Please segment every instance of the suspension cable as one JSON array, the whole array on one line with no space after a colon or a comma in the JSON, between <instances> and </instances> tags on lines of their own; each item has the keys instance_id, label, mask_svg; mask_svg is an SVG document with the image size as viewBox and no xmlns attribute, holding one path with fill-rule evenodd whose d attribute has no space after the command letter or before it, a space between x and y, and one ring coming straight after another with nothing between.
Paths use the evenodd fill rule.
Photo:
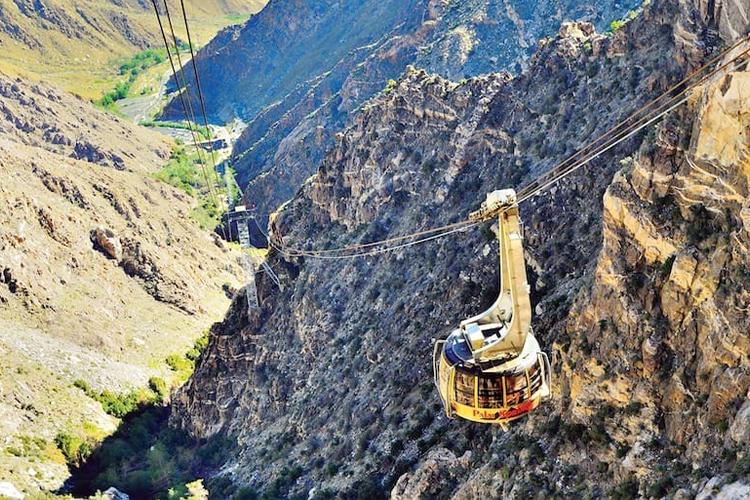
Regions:
<instances>
[{"instance_id":1,"label":"suspension cable","mask_svg":"<svg viewBox=\"0 0 750 500\"><path fill-rule=\"evenodd\" d=\"M267 239L271 247L287 257L306 257L327 260L338 260L374 256L436 240L453 234L464 231L481 223L477 222L467 221L462 221L462 223L443 227L448 228L452 226L452 229L444 230L442 232L408 242L367 251L342 255L329 255L319 254L287 248L277 245L269 235L261 228L256 219L252 219L258 229ZM394 238L391 240L402 240L406 238L414 238L416 235L410 235L406 237ZM378 242L374 244L382 244L382 242Z\"/></svg>"},{"instance_id":2,"label":"suspension cable","mask_svg":"<svg viewBox=\"0 0 750 500\"><path fill-rule=\"evenodd\" d=\"M185 95L189 114L186 119L190 128L191 132L199 157L207 169L208 163L205 159L205 155L201 155L201 148L199 147L197 138L198 132L198 124L194 110L184 70L184 66L182 60L179 50L178 40L174 28L167 0L164 0L165 12L167 17L168 23L175 48L182 88L184 93L180 95ZM212 183L209 181L207 186L213 202L217 203L216 197ZM180 84L178 79L178 89ZM220 206L217 204L217 210Z\"/></svg>"},{"instance_id":3,"label":"suspension cable","mask_svg":"<svg viewBox=\"0 0 750 500\"><path fill-rule=\"evenodd\" d=\"M745 36L650 102L640 108L596 139L592 141L549 171L541 175L519 190L518 204L530 199L605 153L687 102L693 89L733 65L740 65L746 61L739 61L750 52L750 48L735 56L728 62L710 71L694 82L690 82L712 65L745 42L749 36ZM438 239L480 224L466 219L455 223L406 235L368 243L324 250L307 250L277 245L260 227L256 220L255 224L273 248L288 257L307 257L321 259L345 259L376 255ZM409 242L362 252L359 251L411 239L415 240ZM665 97L669 97L665 102L661 102ZM651 109L652 113L643 114Z\"/></svg>"},{"instance_id":4,"label":"suspension cable","mask_svg":"<svg viewBox=\"0 0 750 500\"><path fill-rule=\"evenodd\" d=\"M685 87L663 104L660 104L655 112L642 118L637 122L616 134L614 138L596 148L578 161L569 165L561 165L554 168L542 176L533 181L519 191L519 203L535 196L560 180L639 132L659 119L668 114L686 102L689 98L689 93L696 87L733 65L738 66L744 63L741 59L750 53L750 47L734 57L730 61L706 74L698 80ZM737 44L724 52L724 54L736 48Z\"/></svg>"},{"instance_id":5,"label":"suspension cable","mask_svg":"<svg viewBox=\"0 0 750 500\"><path fill-rule=\"evenodd\" d=\"M569 164L573 164L577 158L586 154L600 142L608 140L608 138L621 132L629 126L633 125L644 118L641 115L657 105L661 106L660 101L664 98L670 96L673 98L689 90L688 83L701 73L715 64L723 57L741 45L747 38L747 36L740 39L730 47L726 49L701 66L690 73L680 81L618 123L603 134L580 148L574 153L563 161L556 167L537 178L534 182L543 183L547 177L551 177L560 169ZM526 187L526 189L531 188L533 183Z\"/></svg>"},{"instance_id":6,"label":"suspension cable","mask_svg":"<svg viewBox=\"0 0 750 500\"><path fill-rule=\"evenodd\" d=\"M217 165L211 129L208 122L205 102L195 56L194 48L185 7L184 0L180 0L181 9L187 36L191 58L191 62L196 83L203 121L203 123L206 129L208 138L212 163L213 170L218 186L220 183L217 170ZM227 186L227 190L230 188Z\"/></svg>"},{"instance_id":7,"label":"suspension cable","mask_svg":"<svg viewBox=\"0 0 750 500\"><path fill-rule=\"evenodd\" d=\"M202 175L209 193L209 198L213 203L217 210L221 209L216 197L210 178L206 170L208 163L202 155L196 131L193 126L193 122L197 125L189 97L187 84L184 75L184 71L179 50L179 46L167 2L167 0L164 0L165 13L167 17L180 70L178 73L171 50L161 18L156 0L152 0L152 2L169 61L173 77L177 86L177 91L184 112L188 127L196 152ZM222 224L221 229L222 236L226 239L226 233ZM191 115L194 120L191 122Z\"/></svg>"}]
</instances>

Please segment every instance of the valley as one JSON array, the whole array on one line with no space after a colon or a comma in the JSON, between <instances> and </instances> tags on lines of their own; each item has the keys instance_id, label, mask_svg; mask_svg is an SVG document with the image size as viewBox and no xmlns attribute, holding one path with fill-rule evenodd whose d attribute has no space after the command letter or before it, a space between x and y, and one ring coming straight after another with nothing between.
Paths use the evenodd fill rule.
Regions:
<instances>
[{"instance_id":1,"label":"valley","mask_svg":"<svg viewBox=\"0 0 750 500\"><path fill-rule=\"evenodd\" d=\"M119 66L136 52L162 46L161 38L151 2L125 0L114 3L102 0L86 0L73 2L69 0L3 0L0 24L0 46L4 54L0 61L0 71L12 76L22 76L36 80L42 79L86 99L97 100L117 83ZM202 45L224 27L242 21L263 7L264 0L210 0L187 3L194 21L196 41Z\"/></svg>"},{"instance_id":2,"label":"valley","mask_svg":"<svg viewBox=\"0 0 750 500\"><path fill-rule=\"evenodd\" d=\"M149 1L12 0L0 8L0 151L0 498L95 498L111 487L133 498L325 499L504 498L742 498L750 496L750 253L750 102L750 3L746 0L660 0L611 2L498 0L319 1L297 0L188 2L211 134L197 117L195 145ZM433 379L435 345L464 320L490 307L499 295L497 219L466 221L490 191L514 187L521 195L522 240L533 334L551 361L551 396L526 417L503 425L483 425L447 415ZM226 199L247 207L270 247L245 249L225 236ZM502 405L522 389L531 399L534 373L508 370L506 353L484 365L461 364L484 375L499 366ZM518 312L499 312L481 345L501 339ZM636 129L629 115L666 99L662 116ZM190 88L183 94L200 110L188 48L177 42ZM476 407L486 387L477 382L463 389ZM608 134L621 136L594 156L591 144ZM215 139L219 172L210 172L208 137ZM448 379L458 400L460 351ZM548 175L568 165L566 174L547 185Z\"/></svg>"}]
</instances>

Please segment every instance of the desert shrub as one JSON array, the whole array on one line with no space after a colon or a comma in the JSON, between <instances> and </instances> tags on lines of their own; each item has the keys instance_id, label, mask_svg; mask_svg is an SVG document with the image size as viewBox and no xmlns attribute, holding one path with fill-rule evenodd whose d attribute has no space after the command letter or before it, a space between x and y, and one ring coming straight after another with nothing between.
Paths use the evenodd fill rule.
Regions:
<instances>
[{"instance_id":1,"label":"desert shrub","mask_svg":"<svg viewBox=\"0 0 750 500\"><path fill-rule=\"evenodd\" d=\"M92 445L79 437L70 433L64 431L57 434L54 441L58 448L62 453L65 458L67 463L71 466L78 466L92 453Z\"/></svg>"},{"instance_id":2,"label":"desert shrub","mask_svg":"<svg viewBox=\"0 0 750 500\"><path fill-rule=\"evenodd\" d=\"M625 408L625 414L629 416L633 416L639 414L641 409L642 409L643 405L642 403L635 401L631 401Z\"/></svg>"},{"instance_id":3,"label":"desert shrub","mask_svg":"<svg viewBox=\"0 0 750 500\"><path fill-rule=\"evenodd\" d=\"M630 500L638 497L639 484L637 480L634 476L631 476L611 490L609 497L613 500Z\"/></svg>"},{"instance_id":4,"label":"desert shrub","mask_svg":"<svg viewBox=\"0 0 750 500\"><path fill-rule=\"evenodd\" d=\"M671 476L664 476L649 486L648 491L648 496L655 498L662 498L666 496L674 485L674 482Z\"/></svg>"},{"instance_id":5,"label":"desert shrub","mask_svg":"<svg viewBox=\"0 0 750 500\"><path fill-rule=\"evenodd\" d=\"M162 402L168 398L169 394L169 387L165 380L159 377L151 377L148 382L150 390L156 394L159 401Z\"/></svg>"},{"instance_id":6,"label":"desert shrub","mask_svg":"<svg viewBox=\"0 0 750 500\"><path fill-rule=\"evenodd\" d=\"M176 372L184 371L188 371L193 368L193 364L190 360L185 357L176 354L172 354L167 357L165 361L170 368L172 370Z\"/></svg>"},{"instance_id":7,"label":"desert shrub","mask_svg":"<svg viewBox=\"0 0 750 500\"><path fill-rule=\"evenodd\" d=\"M243 487L237 491L237 493L233 496L233 500L255 500L259 498L259 494L253 488L247 487Z\"/></svg>"}]
</instances>

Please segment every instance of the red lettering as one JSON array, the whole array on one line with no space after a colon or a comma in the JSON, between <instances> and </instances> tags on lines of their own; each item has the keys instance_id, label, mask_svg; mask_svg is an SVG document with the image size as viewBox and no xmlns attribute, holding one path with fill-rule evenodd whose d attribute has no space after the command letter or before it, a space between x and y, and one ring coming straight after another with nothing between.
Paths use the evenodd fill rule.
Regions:
<instances>
[{"instance_id":1,"label":"red lettering","mask_svg":"<svg viewBox=\"0 0 750 500\"><path fill-rule=\"evenodd\" d=\"M492 410L473 409L473 416L485 420L507 420L527 413L533 410L535 404L535 400L529 400L504 412Z\"/></svg>"}]
</instances>

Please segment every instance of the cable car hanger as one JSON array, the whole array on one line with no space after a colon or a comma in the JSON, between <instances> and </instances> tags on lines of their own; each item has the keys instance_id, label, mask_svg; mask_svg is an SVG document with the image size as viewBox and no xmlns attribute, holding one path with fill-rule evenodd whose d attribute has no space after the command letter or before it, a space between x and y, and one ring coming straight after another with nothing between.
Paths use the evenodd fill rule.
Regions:
<instances>
[{"instance_id":1,"label":"cable car hanger","mask_svg":"<svg viewBox=\"0 0 750 500\"><path fill-rule=\"evenodd\" d=\"M374 242L327 250L301 250L279 245L266 235L271 246L285 256L324 259L349 259L375 255L435 240L465 230L496 217L498 222L499 264L500 287L497 299L485 312L462 321L444 340L435 341L433 352L433 379L447 417L498 425L504 430L513 422L533 412L552 394L552 369L548 358L533 333L530 294L525 265L519 204L535 196L642 130L683 104L689 99L691 90L728 68L738 68L750 50L746 49L726 63L700 76L703 72L748 38L744 37L677 84L559 164L524 187L518 194L512 189L499 190L488 194L480 209L470 214L467 220L435 228Z\"/></svg>"}]
</instances>

